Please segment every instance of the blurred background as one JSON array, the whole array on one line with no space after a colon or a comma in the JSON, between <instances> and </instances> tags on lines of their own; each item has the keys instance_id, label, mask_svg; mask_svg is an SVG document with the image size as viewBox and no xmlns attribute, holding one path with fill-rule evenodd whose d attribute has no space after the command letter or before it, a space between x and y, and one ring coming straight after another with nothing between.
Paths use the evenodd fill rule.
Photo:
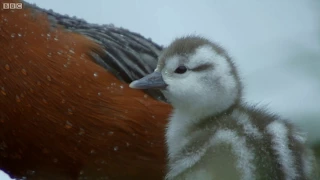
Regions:
<instances>
[{"instance_id":1,"label":"blurred background","mask_svg":"<svg viewBox=\"0 0 320 180\"><path fill-rule=\"evenodd\" d=\"M245 100L251 104L258 104L291 120L308 134L310 144L320 146L320 39L320 0L283 0L279 1L273 0L265 1L249 0L200 0L196 1L186 0L178 0L174 1L166 0L157 1L143 0L119 0L115 1L107 0L67 0L25 0L31 3L36 3L39 7L52 10L59 13L81 18L91 23L102 24L113 24L118 27L122 27L141 34L159 44L166 46L177 36L196 34L206 37L218 43L225 48L238 66L245 86ZM0 171L0 180L9 180L10 178Z\"/></svg>"}]
</instances>

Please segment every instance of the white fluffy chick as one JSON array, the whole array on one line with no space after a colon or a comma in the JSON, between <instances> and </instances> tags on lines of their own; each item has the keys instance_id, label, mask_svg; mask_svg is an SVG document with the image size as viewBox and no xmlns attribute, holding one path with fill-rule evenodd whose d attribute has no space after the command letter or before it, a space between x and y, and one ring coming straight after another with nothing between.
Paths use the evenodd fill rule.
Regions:
<instances>
[{"instance_id":1,"label":"white fluffy chick","mask_svg":"<svg viewBox=\"0 0 320 180\"><path fill-rule=\"evenodd\" d=\"M242 99L242 85L234 63L223 48L207 39L197 36L186 36L174 40L160 55L157 67L153 73L131 83L129 87L139 89L160 88L174 109L170 118L166 132L166 139L168 150L168 171L165 179L172 180L230 180L234 179L247 180L310 180L318 179L315 167L315 160L311 151L305 144L305 138L290 122L283 119L262 109L246 105Z\"/></svg>"}]
</instances>

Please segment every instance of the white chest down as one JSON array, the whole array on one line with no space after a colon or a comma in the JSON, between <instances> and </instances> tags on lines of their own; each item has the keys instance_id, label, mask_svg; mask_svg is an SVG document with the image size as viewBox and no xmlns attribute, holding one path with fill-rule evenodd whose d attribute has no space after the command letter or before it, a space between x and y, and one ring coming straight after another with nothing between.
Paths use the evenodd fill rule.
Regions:
<instances>
[{"instance_id":1,"label":"white chest down","mask_svg":"<svg viewBox=\"0 0 320 180\"><path fill-rule=\"evenodd\" d=\"M227 114L216 118L205 120L208 121L197 125L185 123L187 121L191 122L191 120L187 120L185 116L176 112L172 116L167 131L167 138L169 161L168 171L166 179L171 180L257 180L284 180L317 179L314 168L315 164L314 158L310 150L306 149L304 143L304 137L292 127L290 123L267 114L255 115L256 112L249 110L245 112L240 110L234 110L231 114ZM181 117L184 123L181 125ZM263 114L263 111L258 112ZM263 117L268 119L261 119Z\"/></svg>"}]
</instances>

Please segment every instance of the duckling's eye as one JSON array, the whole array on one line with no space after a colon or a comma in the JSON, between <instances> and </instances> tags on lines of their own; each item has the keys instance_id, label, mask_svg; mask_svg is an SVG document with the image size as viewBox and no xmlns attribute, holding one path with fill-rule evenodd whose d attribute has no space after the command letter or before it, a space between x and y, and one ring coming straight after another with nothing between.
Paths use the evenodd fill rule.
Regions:
<instances>
[{"instance_id":1,"label":"duckling's eye","mask_svg":"<svg viewBox=\"0 0 320 180\"><path fill-rule=\"evenodd\" d=\"M184 66L182 65L177 68L176 69L174 72L180 74L182 74L186 72L187 70L188 69Z\"/></svg>"}]
</instances>

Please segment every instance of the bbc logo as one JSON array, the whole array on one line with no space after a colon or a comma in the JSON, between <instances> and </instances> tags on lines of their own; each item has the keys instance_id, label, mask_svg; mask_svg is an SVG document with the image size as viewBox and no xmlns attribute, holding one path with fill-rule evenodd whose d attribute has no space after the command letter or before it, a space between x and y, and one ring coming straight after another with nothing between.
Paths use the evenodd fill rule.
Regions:
<instances>
[{"instance_id":1,"label":"bbc logo","mask_svg":"<svg viewBox=\"0 0 320 180\"><path fill-rule=\"evenodd\" d=\"M3 3L3 9L22 9L23 6L22 3Z\"/></svg>"}]
</instances>

